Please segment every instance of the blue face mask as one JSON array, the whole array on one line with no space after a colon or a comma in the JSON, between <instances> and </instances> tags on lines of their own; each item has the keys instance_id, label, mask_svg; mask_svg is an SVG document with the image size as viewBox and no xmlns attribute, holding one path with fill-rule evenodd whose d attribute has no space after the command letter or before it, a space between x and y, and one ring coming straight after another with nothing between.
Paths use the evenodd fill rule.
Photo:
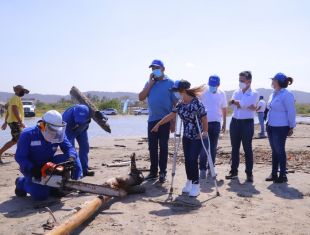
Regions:
<instances>
[{"instance_id":1,"label":"blue face mask","mask_svg":"<svg viewBox=\"0 0 310 235\"><path fill-rule=\"evenodd\" d=\"M157 69L153 70L152 74L153 72L153 74L156 78L160 78L163 74L161 70L162 69Z\"/></svg>"},{"instance_id":2,"label":"blue face mask","mask_svg":"<svg viewBox=\"0 0 310 235\"><path fill-rule=\"evenodd\" d=\"M217 89L217 87L209 86L209 91L212 93L216 93Z\"/></svg>"},{"instance_id":3,"label":"blue face mask","mask_svg":"<svg viewBox=\"0 0 310 235\"><path fill-rule=\"evenodd\" d=\"M179 92L174 92L175 97L179 100L182 99L182 98Z\"/></svg>"}]
</instances>

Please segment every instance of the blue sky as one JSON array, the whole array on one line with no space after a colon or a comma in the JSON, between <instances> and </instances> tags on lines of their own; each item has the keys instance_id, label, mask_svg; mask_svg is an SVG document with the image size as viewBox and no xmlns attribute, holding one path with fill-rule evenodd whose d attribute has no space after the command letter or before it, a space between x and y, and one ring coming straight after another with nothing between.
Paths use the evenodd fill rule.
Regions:
<instances>
[{"instance_id":1,"label":"blue sky","mask_svg":"<svg viewBox=\"0 0 310 235\"><path fill-rule=\"evenodd\" d=\"M232 90L238 87L238 73L243 70L251 70L253 74L253 87L258 88L271 88L268 78L281 71L296 79L290 89L310 92L310 1L276 0L247 1L237 0L232 1L182 0L159 0L155 1L139 0L124 1L118 0L62 1L0 0L0 91L11 91L14 84L23 84L34 93L53 94L68 94L72 84L84 91L126 91L139 92L143 87L150 73L148 65L155 58L162 59L166 66L166 74L174 80L183 78L188 80L194 85L206 84L211 74L218 74L221 78L222 90Z\"/></svg>"}]
</instances>

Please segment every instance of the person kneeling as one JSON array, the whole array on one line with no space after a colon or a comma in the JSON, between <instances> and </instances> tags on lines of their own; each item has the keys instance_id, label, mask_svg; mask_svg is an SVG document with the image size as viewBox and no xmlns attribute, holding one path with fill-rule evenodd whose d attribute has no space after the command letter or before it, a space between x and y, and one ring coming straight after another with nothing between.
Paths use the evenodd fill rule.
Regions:
<instances>
[{"instance_id":1,"label":"person kneeling","mask_svg":"<svg viewBox=\"0 0 310 235\"><path fill-rule=\"evenodd\" d=\"M26 128L21 134L17 147L15 158L20 167L20 170L23 175L22 177L18 177L15 182L16 186L15 192L16 196L22 197L27 195L28 192L34 200L45 200L57 190L46 185L39 184L41 177L41 169L46 163L50 162L58 164L70 160L75 161L75 168L71 176L72 179L76 180L83 177L83 173L80 161L78 157L75 149L68 140L65 134L66 124L62 119L61 114L55 110L50 110L43 115L42 120L38 121L37 126ZM55 155L55 154L59 146L63 153Z\"/></svg>"}]
</instances>

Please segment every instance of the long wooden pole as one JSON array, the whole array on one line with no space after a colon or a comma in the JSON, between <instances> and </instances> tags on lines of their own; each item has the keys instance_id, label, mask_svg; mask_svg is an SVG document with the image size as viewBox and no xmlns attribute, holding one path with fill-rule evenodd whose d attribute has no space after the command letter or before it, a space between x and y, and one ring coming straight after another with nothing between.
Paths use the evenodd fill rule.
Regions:
<instances>
[{"instance_id":1,"label":"long wooden pole","mask_svg":"<svg viewBox=\"0 0 310 235\"><path fill-rule=\"evenodd\" d=\"M79 103L83 104L89 107L90 111L91 118L102 128L106 131L110 133L111 133L111 129L108 123L105 121L99 118L95 114L96 110L97 112L98 110L94 104L77 88L74 86L73 86L70 91L71 96L76 99Z\"/></svg>"},{"instance_id":2,"label":"long wooden pole","mask_svg":"<svg viewBox=\"0 0 310 235\"><path fill-rule=\"evenodd\" d=\"M108 202L112 197L106 196L98 196L87 204L65 222L62 224L56 227L52 230L47 233L46 235L69 235L83 223L96 213L102 206L104 204Z\"/></svg>"}]
</instances>

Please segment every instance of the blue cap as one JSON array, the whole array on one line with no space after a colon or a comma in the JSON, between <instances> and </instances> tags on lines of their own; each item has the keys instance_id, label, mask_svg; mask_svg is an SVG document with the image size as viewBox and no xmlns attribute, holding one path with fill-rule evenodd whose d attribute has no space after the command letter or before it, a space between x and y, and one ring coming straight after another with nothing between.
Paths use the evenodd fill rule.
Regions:
<instances>
[{"instance_id":1,"label":"blue cap","mask_svg":"<svg viewBox=\"0 0 310 235\"><path fill-rule=\"evenodd\" d=\"M189 89L191 85L188 81L184 80L177 80L176 82L175 80L173 87L170 89L173 91L177 91L181 89Z\"/></svg>"},{"instance_id":2,"label":"blue cap","mask_svg":"<svg viewBox=\"0 0 310 235\"><path fill-rule=\"evenodd\" d=\"M150 66L148 67L151 68L152 66L156 66L159 67L164 68L164 65L162 61L160 60L153 60Z\"/></svg>"},{"instance_id":3,"label":"blue cap","mask_svg":"<svg viewBox=\"0 0 310 235\"><path fill-rule=\"evenodd\" d=\"M213 75L209 77L209 80L208 85L214 87L216 87L220 85L220 77L216 75Z\"/></svg>"},{"instance_id":4,"label":"blue cap","mask_svg":"<svg viewBox=\"0 0 310 235\"><path fill-rule=\"evenodd\" d=\"M74 119L77 124L83 124L87 122L90 118L90 114L89 109L86 105L84 105L78 104L80 105L76 105L74 109Z\"/></svg>"},{"instance_id":5,"label":"blue cap","mask_svg":"<svg viewBox=\"0 0 310 235\"><path fill-rule=\"evenodd\" d=\"M277 73L272 79L276 80L280 82L285 82L287 78L287 76L283 73Z\"/></svg>"}]
</instances>

